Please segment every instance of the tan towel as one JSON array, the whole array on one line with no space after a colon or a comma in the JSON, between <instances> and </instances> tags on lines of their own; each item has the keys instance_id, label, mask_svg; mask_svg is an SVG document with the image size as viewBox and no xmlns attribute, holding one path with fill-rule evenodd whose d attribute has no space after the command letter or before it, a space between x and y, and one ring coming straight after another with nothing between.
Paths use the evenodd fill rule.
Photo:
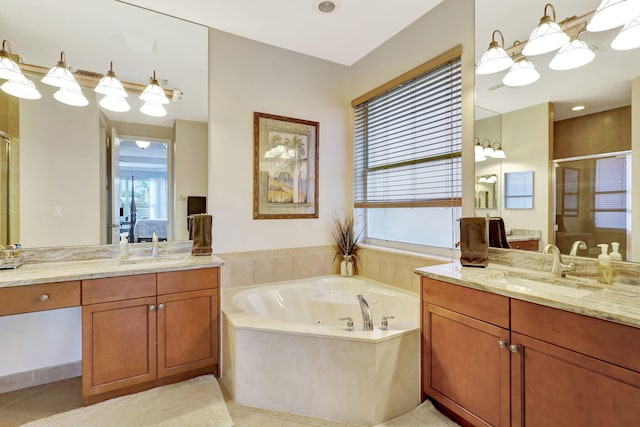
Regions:
<instances>
[{"instance_id":1,"label":"tan towel","mask_svg":"<svg viewBox=\"0 0 640 427\"><path fill-rule=\"evenodd\" d=\"M201 214L199 215L193 215L189 217L190 224L189 231L189 239L193 241L192 255L212 255L212 215Z\"/></svg>"},{"instance_id":2,"label":"tan towel","mask_svg":"<svg viewBox=\"0 0 640 427\"><path fill-rule=\"evenodd\" d=\"M463 266L486 267L489 262L488 254L487 227L486 219L483 217L464 217L460 219L460 232L461 254L460 262Z\"/></svg>"}]
</instances>

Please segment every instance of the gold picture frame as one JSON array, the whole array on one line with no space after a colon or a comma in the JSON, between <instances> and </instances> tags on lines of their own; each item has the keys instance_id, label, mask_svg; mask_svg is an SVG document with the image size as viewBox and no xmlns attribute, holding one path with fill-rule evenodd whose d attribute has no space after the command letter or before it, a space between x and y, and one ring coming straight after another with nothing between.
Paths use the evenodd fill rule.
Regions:
<instances>
[{"instance_id":1,"label":"gold picture frame","mask_svg":"<svg viewBox=\"0 0 640 427\"><path fill-rule=\"evenodd\" d=\"M275 219L318 218L318 198L319 180L318 176L319 122L256 112L254 112L254 184L253 219Z\"/></svg>"}]
</instances>

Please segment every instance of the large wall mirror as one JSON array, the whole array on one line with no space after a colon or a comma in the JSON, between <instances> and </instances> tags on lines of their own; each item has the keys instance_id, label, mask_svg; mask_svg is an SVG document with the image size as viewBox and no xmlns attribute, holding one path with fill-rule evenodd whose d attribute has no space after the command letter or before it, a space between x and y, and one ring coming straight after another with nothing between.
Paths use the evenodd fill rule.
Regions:
<instances>
[{"instance_id":1,"label":"large wall mirror","mask_svg":"<svg viewBox=\"0 0 640 427\"><path fill-rule=\"evenodd\" d=\"M81 88L90 105L82 107L64 105L53 98L56 88L43 84L36 72L25 72L43 96L40 100L19 100L2 93L0 100L0 126L5 134L10 134L13 158L19 159L12 171L14 200L6 217L14 230L2 243L21 243L26 247L36 247L111 243L119 235L112 218L117 217L124 229L130 221L131 193L135 193L139 219L167 221L166 239L186 239L187 196L206 196L207 123L208 117L208 31L205 27L113 0L43 2L36 0L7 0L0 15L1 38L8 40L12 52L24 63L49 68L57 64L64 50L67 65L74 72L90 76L94 73L105 74L113 62L113 70L121 81L145 86L155 71L161 87L183 91L182 99L173 100L166 106L167 116L154 118L139 111L142 104L137 93L130 91L127 100L132 108L126 112L113 112L100 107L101 95L96 94L91 86ZM122 168L122 184L109 175ZM166 192L164 198L149 199L161 189ZM141 148L135 141L153 143L150 147ZM115 154L118 143L122 148L120 160ZM193 171L205 168L204 176ZM164 162L164 169L157 167L160 161Z\"/></svg>"},{"instance_id":2,"label":"large wall mirror","mask_svg":"<svg viewBox=\"0 0 640 427\"><path fill-rule=\"evenodd\" d=\"M547 243L557 244L563 253L596 258L600 251L596 244L617 242L624 260L640 261L639 227L633 227L632 205L640 200L640 187L632 186L633 160L638 158L640 144L632 139L632 132L638 135L640 123L631 121L632 107L640 109L640 90L640 49L614 50L610 44L623 27L597 32L584 30L592 12L599 6L601 0L558 0L552 4L559 24L566 19L576 20L584 16L583 22L570 28L567 32L585 42L595 54L595 59L582 67L562 71L550 69L549 64L558 51L528 57L541 77L535 83L517 87L505 85L503 79L510 69L491 74L476 74L476 136L486 128L488 119L500 127L500 141L506 157L493 165L493 171L499 171L498 182L504 181L505 173L533 171L533 209L507 209L499 196L497 208L489 213L503 217L507 228L513 230L523 229L538 236L540 245L533 248L538 251ZM517 55L522 49L513 47L515 41L526 41L545 13L546 2L523 0L508 2L493 0L476 0L476 65L493 40L502 45L501 30L506 50ZM487 162L476 162L476 179L489 174ZM486 210L476 204L476 215L486 215ZM492 111L493 115L478 115L478 111Z\"/></svg>"}]
</instances>

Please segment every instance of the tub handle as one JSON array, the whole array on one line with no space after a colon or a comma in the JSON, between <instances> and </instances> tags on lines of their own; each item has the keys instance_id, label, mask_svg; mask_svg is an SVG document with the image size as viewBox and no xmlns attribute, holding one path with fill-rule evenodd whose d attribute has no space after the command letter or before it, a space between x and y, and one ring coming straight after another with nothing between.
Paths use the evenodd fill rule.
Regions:
<instances>
[{"instance_id":1,"label":"tub handle","mask_svg":"<svg viewBox=\"0 0 640 427\"><path fill-rule=\"evenodd\" d=\"M388 319L393 319L396 317L394 316L382 316L381 326L380 329L383 330L389 330Z\"/></svg>"},{"instance_id":2,"label":"tub handle","mask_svg":"<svg viewBox=\"0 0 640 427\"><path fill-rule=\"evenodd\" d=\"M346 330L351 331L355 330L354 329L354 323L352 317L345 317L343 318L339 318L338 320L347 322L346 326Z\"/></svg>"}]
</instances>

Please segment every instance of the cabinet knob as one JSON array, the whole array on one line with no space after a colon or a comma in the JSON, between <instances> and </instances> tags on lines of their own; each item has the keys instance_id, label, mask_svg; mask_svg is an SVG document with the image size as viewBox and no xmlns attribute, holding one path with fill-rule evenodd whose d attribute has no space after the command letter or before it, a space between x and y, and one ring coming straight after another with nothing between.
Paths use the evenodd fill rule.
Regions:
<instances>
[{"instance_id":1,"label":"cabinet knob","mask_svg":"<svg viewBox=\"0 0 640 427\"><path fill-rule=\"evenodd\" d=\"M502 348L506 348L507 345L505 340L499 340L499 348L504 349Z\"/></svg>"},{"instance_id":2,"label":"cabinet knob","mask_svg":"<svg viewBox=\"0 0 640 427\"><path fill-rule=\"evenodd\" d=\"M49 295L47 294L43 294L39 297L40 301L44 302L48 301L49 297Z\"/></svg>"},{"instance_id":3,"label":"cabinet knob","mask_svg":"<svg viewBox=\"0 0 640 427\"><path fill-rule=\"evenodd\" d=\"M513 353L517 353L519 350L519 346L515 344L513 344L509 346L509 350Z\"/></svg>"},{"instance_id":4,"label":"cabinet knob","mask_svg":"<svg viewBox=\"0 0 640 427\"><path fill-rule=\"evenodd\" d=\"M149 311L155 311L156 307L155 305L150 305L149 307Z\"/></svg>"},{"instance_id":5,"label":"cabinet knob","mask_svg":"<svg viewBox=\"0 0 640 427\"><path fill-rule=\"evenodd\" d=\"M159 304L158 306L158 310L163 310L165 307L165 305L163 304Z\"/></svg>"}]
</instances>

